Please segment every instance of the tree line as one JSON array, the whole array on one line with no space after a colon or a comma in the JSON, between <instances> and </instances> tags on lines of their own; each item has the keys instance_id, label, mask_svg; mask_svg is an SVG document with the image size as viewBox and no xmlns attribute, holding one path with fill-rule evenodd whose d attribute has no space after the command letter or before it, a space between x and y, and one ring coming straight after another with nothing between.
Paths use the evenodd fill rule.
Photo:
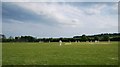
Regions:
<instances>
[{"instance_id":1,"label":"tree line","mask_svg":"<svg viewBox=\"0 0 120 67\"><path fill-rule=\"evenodd\" d=\"M84 42L88 41L90 42L93 41L91 42L98 41L120 41L120 33L115 33L109 34L111 33L106 33L104 34L90 35L86 35L84 34L80 36L73 36L73 38L61 38L63 37L59 38L38 38L31 36L20 36L14 37L10 36L9 38L6 38L6 36L2 34L0 34L0 40L3 42L59 42L59 40L62 40L64 42Z\"/></svg>"}]
</instances>

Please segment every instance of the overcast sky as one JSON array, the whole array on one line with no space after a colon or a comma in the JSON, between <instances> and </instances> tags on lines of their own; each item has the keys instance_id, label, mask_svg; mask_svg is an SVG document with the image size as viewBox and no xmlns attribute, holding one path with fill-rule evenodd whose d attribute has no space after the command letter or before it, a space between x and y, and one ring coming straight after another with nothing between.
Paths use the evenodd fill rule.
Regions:
<instances>
[{"instance_id":1,"label":"overcast sky","mask_svg":"<svg viewBox=\"0 0 120 67\"><path fill-rule=\"evenodd\" d=\"M118 2L120 0L0 0L3 2L76 2L74 1L81 2Z\"/></svg>"},{"instance_id":2,"label":"overcast sky","mask_svg":"<svg viewBox=\"0 0 120 67\"><path fill-rule=\"evenodd\" d=\"M92 34L107 33L111 33L118 32L118 16L117 9L118 11L118 6L117 2L78 2L39 2L27 2L29 3L21 2L3 2L2 5L2 23L3 29L2 33L8 36L16 36L27 35L31 35L37 37L72 37L75 35L80 35L85 34L89 35Z\"/></svg>"}]
</instances>

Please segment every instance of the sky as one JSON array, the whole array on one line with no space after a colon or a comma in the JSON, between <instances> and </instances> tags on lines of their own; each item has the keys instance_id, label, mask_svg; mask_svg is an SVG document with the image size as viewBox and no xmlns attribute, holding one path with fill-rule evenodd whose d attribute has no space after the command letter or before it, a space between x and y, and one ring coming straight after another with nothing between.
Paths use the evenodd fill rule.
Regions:
<instances>
[{"instance_id":1,"label":"sky","mask_svg":"<svg viewBox=\"0 0 120 67\"><path fill-rule=\"evenodd\" d=\"M79 2L118 2L120 0L0 0L3 2L49 2L47 1L56 2L76 2L74 1Z\"/></svg>"},{"instance_id":2,"label":"sky","mask_svg":"<svg viewBox=\"0 0 120 67\"><path fill-rule=\"evenodd\" d=\"M29 35L37 37L42 37L40 38L47 37L72 37L78 35L86 34L87 35L97 34L104 33L114 33L118 32L118 12L117 14L118 8L118 3L116 2L3 2L2 5L2 33L6 35L7 36L14 36ZM89 0L85 0L87 1Z\"/></svg>"}]
</instances>

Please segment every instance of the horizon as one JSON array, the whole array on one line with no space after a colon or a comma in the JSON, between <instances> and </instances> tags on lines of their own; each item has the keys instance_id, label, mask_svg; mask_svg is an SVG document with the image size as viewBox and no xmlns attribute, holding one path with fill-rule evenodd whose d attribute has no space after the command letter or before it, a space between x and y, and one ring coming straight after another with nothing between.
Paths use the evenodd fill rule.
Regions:
<instances>
[{"instance_id":1,"label":"horizon","mask_svg":"<svg viewBox=\"0 0 120 67\"><path fill-rule=\"evenodd\" d=\"M73 38L75 36L80 36L84 35L89 36L99 35L104 34L120 34L119 32L116 32L112 33L104 33L92 34L88 34L76 35L69 37L61 37L63 36L55 37L38 37L30 35L22 35L16 36L12 36L14 39L16 37L27 36L31 36L35 38ZM5 35L6 38L12 37L11 36L7 36L4 34L0 34L1 35Z\"/></svg>"}]
</instances>

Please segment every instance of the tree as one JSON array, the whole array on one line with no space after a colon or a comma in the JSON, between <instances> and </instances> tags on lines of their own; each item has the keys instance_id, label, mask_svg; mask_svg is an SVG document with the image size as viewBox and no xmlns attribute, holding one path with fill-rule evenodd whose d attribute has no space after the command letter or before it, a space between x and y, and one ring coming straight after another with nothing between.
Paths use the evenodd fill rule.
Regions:
<instances>
[{"instance_id":1,"label":"tree","mask_svg":"<svg viewBox=\"0 0 120 67\"><path fill-rule=\"evenodd\" d=\"M53 39L54 38L49 38L50 43Z\"/></svg>"},{"instance_id":2,"label":"tree","mask_svg":"<svg viewBox=\"0 0 120 67\"><path fill-rule=\"evenodd\" d=\"M6 39L6 36L5 35L1 35L2 37L2 39Z\"/></svg>"},{"instance_id":3,"label":"tree","mask_svg":"<svg viewBox=\"0 0 120 67\"><path fill-rule=\"evenodd\" d=\"M82 35L81 37L81 41L87 41L87 39L86 35Z\"/></svg>"},{"instance_id":4,"label":"tree","mask_svg":"<svg viewBox=\"0 0 120 67\"><path fill-rule=\"evenodd\" d=\"M0 42L6 42L7 40L5 35L4 34L0 34Z\"/></svg>"},{"instance_id":5,"label":"tree","mask_svg":"<svg viewBox=\"0 0 120 67\"><path fill-rule=\"evenodd\" d=\"M94 40L95 40L99 41L99 37L98 36L94 36Z\"/></svg>"},{"instance_id":6,"label":"tree","mask_svg":"<svg viewBox=\"0 0 120 67\"><path fill-rule=\"evenodd\" d=\"M15 37L15 41L16 40L20 39L20 37Z\"/></svg>"},{"instance_id":7,"label":"tree","mask_svg":"<svg viewBox=\"0 0 120 67\"><path fill-rule=\"evenodd\" d=\"M109 41L110 39L108 35L104 35L103 37L103 41Z\"/></svg>"},{"instance_id":8,"label":"tree","mask_svg":"<svg viewBox=\"0 0 120 67\"><path fill-rule=\"evenodd\" d=\"M59 40L63 40L62 36L61 38L60 36Z\"/></svg>"},{"instance_id":9,"label":"tree","mask_svg":"<svg viewBox=\"0 0 120 67\"><path fill-rule=\"evenodd\" d=\"M20 41L20 37L15 37L15 41L18 42Z\"/></svg>"},{"instance_id":10,"label":"tree","mask_svg":"<svg viewBox=\"0 0 120 67\"><path fill-rule=\"evenodd\" d=\"M9 38L10 39L14 39L11 35Z\"/></svg>"}]
</instances>

